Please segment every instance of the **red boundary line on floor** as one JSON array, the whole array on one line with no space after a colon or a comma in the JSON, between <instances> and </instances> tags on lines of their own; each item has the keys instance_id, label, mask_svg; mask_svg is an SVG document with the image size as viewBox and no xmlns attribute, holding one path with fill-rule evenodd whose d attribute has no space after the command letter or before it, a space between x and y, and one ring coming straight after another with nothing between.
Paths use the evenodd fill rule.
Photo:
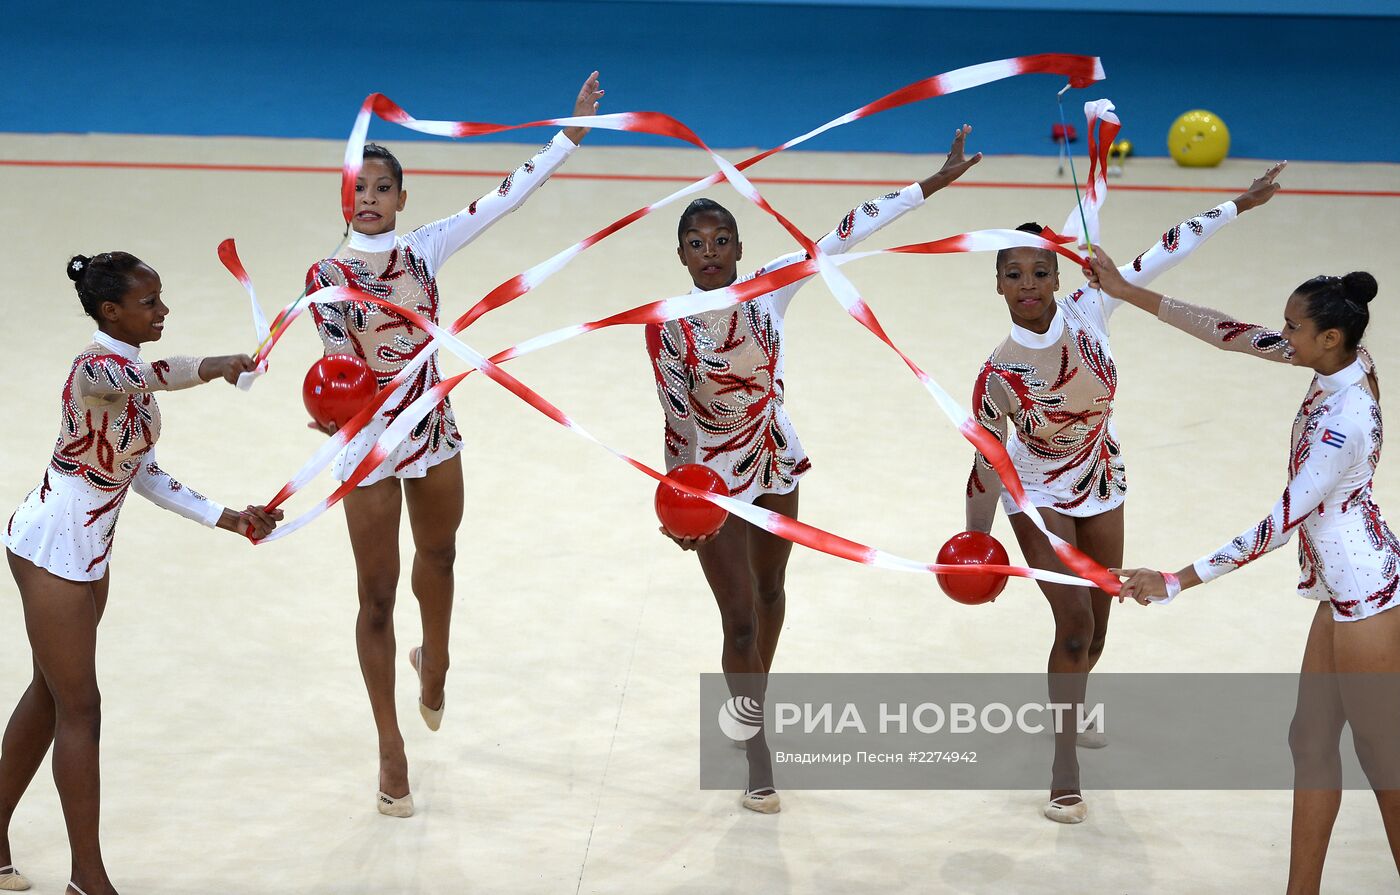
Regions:
<instances>
[{"instance_id":1,"label":"red boundary line on floor","mask_svg":"<svg viewBox=\"0 0 1400 895\"><path fill-rule=\"evenodd\" d=\"M0 167L77 168L186 171L277 173L340 173L340 167L204 163L0 159ZM905 181L862 179L761 177L752 177L752 182L773 185L894 187L905 185ZM640 182L690 183L699 178L671 175L656 175L558 172L552 175L553 179ZM1131 184L1115 181L1112 190L1135 192L1226 193L1243 191L1243 187L1217 186L1184 186ZM1380 190L1342 190L1285 188L1279 192L1291 195L1400 198L1400 191ZM1063 189L1065 182L956 182L953 187L993 189ZM510 172L442 169L406 169L406 173L422 176L479 177L494 178L503 177Z\"/></svg>"}]
</instances>

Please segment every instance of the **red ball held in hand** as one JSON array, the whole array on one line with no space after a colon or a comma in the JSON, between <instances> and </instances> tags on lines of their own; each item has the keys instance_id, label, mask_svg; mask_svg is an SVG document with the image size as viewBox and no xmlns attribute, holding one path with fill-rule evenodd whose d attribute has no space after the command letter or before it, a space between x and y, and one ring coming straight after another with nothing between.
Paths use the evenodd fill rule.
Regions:
<instances>
[{"instance_id":1,"label":"red ball held in hand","mask_svg":"<svg viewBox=\"0 0 1400 895\"><path fill-rule=\"evenodd\" d=\"M377 391L376 378L362 359L348 355L329 355L315 362L308 372L303 385L303 396L305 407L315 421L323 426L333 423L341 428L372 399Z\"/></svg>"},{"instance_id":2,"label":"red ball held in hand","mask_svg":"<svg viewBox=\"0 0 1400 895\"><path fill-rule=\"evenodd\" d=\"M655 509L663 527L671 536L681 539L706 537L717 533L727 519L728 511L701 498L693 497L661 481L655 493ZM703 464L687 464L678 467L668 473L668 477L687 486L728 496L728 489L720 475Z\"/></svg>"},{"instance_id":3,"label":"red ball held in hand","mask_svg":"<svg viewBox=\"0 0 1400 895\"><path fill-rule=\"evenodd\" d=\"M1010 562L1005 548L987 532L966 531L955 535L944 544L937 556L937 563L948 565L966 565L981 564L1006 565ZM955 601L971 605L989 602L995 599L1005 587L1008 575L998 573L939 574L935 575L942 590Z\"/></svg>"}]
</instances>

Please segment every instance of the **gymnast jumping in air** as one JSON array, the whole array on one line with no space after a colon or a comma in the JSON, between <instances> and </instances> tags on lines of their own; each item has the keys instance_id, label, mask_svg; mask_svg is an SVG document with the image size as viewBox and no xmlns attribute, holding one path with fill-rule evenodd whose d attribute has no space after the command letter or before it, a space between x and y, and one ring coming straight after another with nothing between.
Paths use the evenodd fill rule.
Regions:
<instances>
[{"instance_id":1,"label":"gymnast jumping in air","mask_svg":"<svg viewBox=\"0 0 1400 895\"><path fill-rule=\"evenodd\" d=\"M1218 348L1312 369L1315 373L1293 423L1284 493L1266 518L1174 575L1143 569L1126 570L1122 596L1145 602L1173 598L1178 592L1218 578L1289 542L1295 530L1299 533L1300 595L1319 602L1304 649L1297 710L1289 737L1296 763L1288 893L1318 893L1331 831L1341 802L1339 738L1344 725L1350 724L1357 756L1375 791L1393 858L1400 869L1400 685L1400 647L1400 584L1400 546L1372 497L1373 478L1381 456L1383 433L1378 381L1370 354L1359 344L1370 320L1369 306L1378 285L1369 273L1313 277L1296 288L1286 301L1282 333L1234 320L1224 314L1130 285L1104 255L1092 261L1097 284L1106 292L1152 313L1164 322Z\"/></svg>"},{"instance_id":2,"label":"gymnast jumping in air","mask_svg":"<svg viewBox=\"0 0 1400 895\"><path fill-rule=\"evenodd\" d=\"M997 252L996 287L1011 313L1011 332L982 367L973 389L973 413L981 426L1004 443L1026 492L1048 529L1104 566L1121 565L1124 538L1123 505L1126 489L1124 464L1112 417L1118 377L1108 338L1108 320L1120 302L1087 285L1060 299L1057 255L1049 250L1020 247ZM1101 590L1040 582L1055 619L1055 632L1048 662L1053 702L1078 706L1083 704L1087 676L1103 652L1112 600ZM1177 225L1121 271L1131 283L1147 283L1176 266L1235 216L1268 201L1276 190L1274 169L1236 198ZM966 490L967 529L990 532L999 496L1029 566L1067 572L1045 537L1004 492L988 459L977 453ZM1050 798L1043 812L1048 819L1066 823L1082 822L1088 810L1081 793L1075 743L1096 748L1104 744L1100 734L1069 724L1057 732ZM1042 228L1029 223L1018 229L1039 233Z\"/></svg>"},{"instance_id":3,"label":"gymnast jumping in air","mask_svg":"<svg viewBox=\"0 0 1400 895\"><path fill-rule=\"evenodd\" d=\"M438 730L444 708L454 582L455 538L463 513L462 441L449 401L445 398L344 502L358 585L357 649L378 735L379 767L377 806L382 814L403 818L413 814L406 755L394 704L394 608L400 569L398 538L402 504L406 504L415 550L410 580L422 620L423 642L409 652L409 661L420 678L420 712L430 730ZM588 129L572 126L563 130L497 187L456 214L399 235L395 225L407 199L400 163L388 150L371 143L365 146L363 167L357 179L348 247L309 269L308 292L331 286L350 286L438 320L439 298L436 274L451 256L521 204L572 154ZM352 354L364 360L383 388L431 341L428 334L401 316L372 304L351 301L311 306L326 354ZM440 381L436 355L386 402L376 419L348 444L335 461L334 476L346 480L398 413ZM572 115L593 115L604 92L594 71L579 90Z\"/></svg>"},{"instance_id":4,"label":"gymnast jumping in air","mask_svg":"<svg viewBox=\"0 0 1400 895\"><path fill-rule=\"evenodd\" d=\"M8 561L20 594L33 660L33 677L10 718L0 749L0 891L22 891L30 885L11 864L10 824L17 804L53 744L53 769L71 848L70 890L87 895L114 895L99 845L99 770L100 698L95 667L96 632L108 599L112 552L119 513L130 491L200 524L263 538L283 513L251 506L239 513L216 504L171 477L157 463L155 446L161 432L161 413L152 392L189 388L221 377L231 383L254 366L249 356L175 357L148 363L140 357L139 345L160 339L170 310L163 300L161 279L154 270L127 252L72 257L67 269L84 310L98 323L92 341L74 360L62 391L59 438L43 478L9 519L4 536Z\"/></svg>"},{"instance_id":5,"label":"gymnast jumping in air","mask_svg":"<svg viewBox=\"0 0 1400 895\"><path fill-rule=\"evenodd\" d=\"M721 476L734 497L796 519L799 481L811 466L784 407L784 319L791 300L808 278L730 309L703 313L647 327L646 342L665 418L664 449L668 471L687 463L703 463ZM763 702L762 678L771 669L785 614L785 573L792 543L731 518L714 536L676 541L683 549L694 549L720 610L723 632L722 666L735 693ZM679 220L677 255L692 279L694 293L728 287L737 281L742 248L734 215L710 199L696 199ZM971 126L958 129L943 167L929 178L855 207L818 244L826 254L841 254L916 207L936 191L951 184L982 159L981 153L966 159L963 146ZM773 814L781 808L763 732L746 741L750 780L740 804L754 811ZM806 259L799 251L774 260L744 279L750 279Z\"/></svg>"}]
</instances>

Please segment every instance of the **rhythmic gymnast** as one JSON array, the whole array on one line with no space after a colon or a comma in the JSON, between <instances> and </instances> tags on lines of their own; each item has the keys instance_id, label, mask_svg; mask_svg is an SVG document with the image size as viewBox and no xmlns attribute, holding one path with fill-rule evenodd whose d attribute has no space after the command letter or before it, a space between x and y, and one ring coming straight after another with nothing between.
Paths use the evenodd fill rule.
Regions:
<instances>
[{"instance_id":1,"label":"rhythmic gymnast","mask_svg":"<svg viewBox=\"0 0 1400 895\"><path fill-rule=\"evenodd\" d=\"M444 399L344 502L357 575L359 604L355 641L379 739L378 810L385 815L408 818L413 812L407 760L394 706L394 631L392 622L399 572L398 535L402 503L406 503L415 548L411 584L419 603L424 641L409 652L409 661L420 679L419 711L430 730L438 730L444 708L454 582L455 536L463 514L463 479L460 459L461 439L449 401ZM314 265L308 273L308 292L331 286L351 286L438 320L439 298L435 276L447 259L528 198L569 157L589 130L574 126L563 130L495 189L452 216L397 235L395 218L407 202L400 163L388 150L371 143L365 146L363 169L356 181L352 229L347 249ZM427 333L393 313L360 301L312 305L312 312L327 355L352 353L366 362L383 387L430 341ZM384 405L385 410L350 442L335 461L333 472L338 480L347 479L397 414L441 380L435 356ZM604 92L594 71L581 87L572 115L593 115ZM331 435L336 428L309 424Z\"/></svg>"},{"instance_id":2,"label":"rhythmic gymnast","mask_svg":"<svg viewBox=\"0 0 1400 895\"><path fill-rule=\"evenodd\" d=\"M158 273L127 252L112 252L91 257L74 256L67 268L84 309L98 324L92 343L75 358L63 390L60 434L47 471L8 521L4 539L9 565L20 593L33 659L33 678L14 710L0 746L0 891L22 891L30 885L12 865L8 830L15 808L52 744L54 775L71 844L71 890L88 895L114 895L99 845L99 763L100 699L95 668L96 629L106 605L110 584L110 562L119 512L131 489L167 510L209 526L263 538L283 513L252 506L239 513L214 503L172 478L157 465L155 445L161 430L161 413L152 392L189 388L220 377L231 383L254 366L249 356L175 357L148 363L140 358L139 345L160 339L168 313Z\"/></svg>"},{"instance_id":3,"label":"rhythmic gymnast","mask_svg":"<svg viewBox=\"0 0 1400 895\"><path fill-rule=\"evenodd\" d=\"M664 450L668 470L690 463L704 463L723 478L732 496L796 519L799 481L811 466L784 407L783 324L789 303L808 278L730 309L704 313L647 327L646 340L665 418ZM785 572L792 544L767 532L730 520L714 536L675 540L684 549L695 550L720 610L723 630L722 668L730 677L732 692L763 702L762 676L771 669L785 614ZM696 199L679 220L677 255L691 276L694 292L726 288L737 281L742 248L734 215L710 199ZM952 183L981 160L981 153L966 159L963 147L971 126L958 129L942 169L923 181L859 205L817 243L826 254L841 254L914 208L938 190ZM747 741L749 780L741 805L764 814L781 810L763 732ZM804 260L800 251L771 261L746 280Z\"/></svg>"},{"instance_id":4,"label":"rhythmic gymnast","mask_svg":"<svg viewBox=\"0 0 1400 895\"><path fill-rule=\"evenodd\" d=\"M1050 530L1106 567L1121 565L1123 542L1124 464L1111 417L1118 378L1108 339L1108 319L1120 303L1087 286L1060 300L1057 255L1047 250L1022 247L997 252L996 291L1005 298L1012 320L1011 334L993 353L976 377L972 411L981 425L1005 444L1027 494ZM1048 662L1053 702L1081 706L1088 677L1104 647L1111 601L1101 590L1040 582L1055 619L1055 634ZM1133 283L1146 283L1177 265L1238 214L1267 202L1276 190L1272 173L1258 179L1240 196L1170 229L1159 241L1122 270ZM966 492L967 529L990 532L998 495L1029 566L1067 572L1046 539L1003 490L988 460L979 452L975 457ZM1047 818L1068 824L1084 821L1088 808L1081 794L1075 745L1103 746L1102 734L1070 726L1057 733L1050 799L1043 811ZM1040 225L1028 224L1017 229L1040 233Z\"/></svg>"},{"instance_id":5,"label":"rhythmic gymnast","mask_svg":"<svg viewBox=\"0 0 1400 895\"><path fill-rule=\"evenodd\" d=\"M1376 794L1393 857L1400 871L1400 728L1400 688L1392 682L1400 672L1400 612L1389 611L1400 605L1400 546L1372 498L1373 479L1380 457L1383 440L1378 381L1370 354L1359 345L1370 318L1368 305L1378 291L1375 279L1366 272L1314 277L1300 285L1286 301L1282 334L1236 321L1223 314L1128 284L1103 256L1092 261L1099 287L1210 345L1316 371L1292 427L1286 490L1268 517L1205 557L1169 576L1149 569L1113 570L1126 577L1121 596L1147 603L1218 578L1287 543L1295 530L1299 531L1300 595L1319 601L1304 652L1297 710L1289 737L1296 763L1288 893L1317 893L1330 836L1341 802L1339 738L1344 724L1350 724L1356 752Z\"/></svg>"}]
</instances>

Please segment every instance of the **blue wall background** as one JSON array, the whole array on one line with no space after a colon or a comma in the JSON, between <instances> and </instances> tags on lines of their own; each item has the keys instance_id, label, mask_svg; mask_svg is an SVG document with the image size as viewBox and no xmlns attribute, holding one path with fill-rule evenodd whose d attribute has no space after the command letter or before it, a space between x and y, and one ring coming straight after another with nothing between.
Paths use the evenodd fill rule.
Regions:
<instances>
[{"instance_id":1,"label":"blue wall background","mask_svg":"<svg viewBox=\"0 0 1400 895\"><path fill-rule=\"evenodd\" d=\"M923 5L886 6L773 3L615 2L412 0L328 4L291 0L273 7L243 3L102 4L83 0L64 4L26 4L6 10L5 83L18 87L0 130L345 138L362 97L377 89L420 117L510 122L566 114L582 77L594 67L603 71L607 110L656 109L678 116L715 146L770 146L915 79L976 62L1038 52L1074 52L1102 55L1109 80L1066 97L1072 122L1082 100L1106 95L1116 101L1139 154L1164 155L1167 126L1184 109L1207 108L1222 116L1233 133L1233 156L1400 162L1400 120L1392 94L1400 80L1400 17L1223 15L940 8ZM1049 135L1060 81L1033 75L922 104L840 129L807 145L824 150L927 151L941 148L954 125L972 121L978 148L1001 153L1055 153ZM596 143L658 143L654 139L596 132ZM370 136L410 140L410 132L377 122ZM1319 6L1318 0L1265 0L1272 4ZM1096 0L1122 6L1158 0Z\"/></svg>"},{"instance_id":2,"label":"blue wall background","mask_svg":"<svg viewBox=\"0 0 1400 895\"><path fill-rule=\"evenodd\" d=\"M1234 14L1269 15L1304 15L1327 16L1356 15L1376 17L1400 17L1400 5L1392 0L745 0L751 3L885 7L928 7L997 10L1013 9L1044 10L1048 9L1081 11ZM686 3L695 0L659 0L659 2ZM630 3L637 0L606 0L610 2Z\"/></svg>"}]
</instances>

